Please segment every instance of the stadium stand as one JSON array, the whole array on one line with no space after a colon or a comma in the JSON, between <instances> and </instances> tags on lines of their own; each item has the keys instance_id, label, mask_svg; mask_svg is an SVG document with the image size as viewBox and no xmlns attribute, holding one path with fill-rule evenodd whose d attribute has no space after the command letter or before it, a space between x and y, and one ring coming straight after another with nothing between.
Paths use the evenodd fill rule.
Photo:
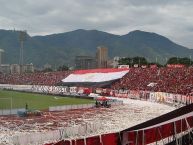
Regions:
<instances>
[{"instance_id":1,"label":"stadium stand","mask_svg":"<svg viewBox=\"0 0 193 145\"><path fill-rule=\"evenodd\" d=\"M105 134L98 136L90 137L82 139L73 140L73 144L80 145L84 145L86 142L86 145L97 145L101 144L106 145L141 145L154 143L158 144L156 142L160 141L164 142L164 139L171 137L172 137L172 139L168 145L173 145L173 142L175 145L176 140L180 140L180 138L177 139L177 134L184 133L189 130L193 127L193 117L192 115L193 113L191 109L193 106L193 104L189 104L191 105L188 105L168 113L140 124L127 129L120 132L114 133ZM183 145L187 144L192 143L192 133L190 130L189 134L182 137L182 143ZM68 144L70 145L72 141L67 141L63 140L56 143L44 144L47 145L64 145Z\"/></svg>"},{"instance_id":2,"label":"stadium stand","mask_svg":"<svg viewBox=\"0 0 193 145\"><path fill-rule=\"evenodd\" d=\"M71 73L71 71L59 71L57 72L45 72L47 73L41 72L33 73L15 74L0 74L0 84L7 84L24 85L47 85L49 86L54 85L60 82L60 81Z\"/></svg>"},{"instance_id":3,"label":"stadium stand","mask_svg":"<svg viewBox=\"0 0 193 145\"><path fill-rule=\"evenodd\" d=\"M154 69L148 68L144 68L146 69L140 68L131 68L129 73L128 73L121 79L113 84L112 85L112 89L119 90L119 89L134 90L145 90L159 92L157 91L164 92L180 94L185 94L183 95L189 94L193 92L193 68L189 67L190 68L167 68L162 68ZM147 86L151 83L153 83L156 85L152 86Z\"/></svg>"},{"instance_id":4,"label":"stadium stand","mask_svg":"<svg viewBox=\"0 0 193 145\"><path fill-rule=\"evenodd\" d=\"M188 105L158 117L137 125L122 131L113 133L106 134L102 134L98 136L84 138L76 140L76 144L73 140L62 140L56 143L45 144L48 145L61 145L72 144L81 145L86 143L88 145L96 145L101 144L105 145L136 144L140 145L153 143L159 141L163 141L170 137L174 137L168 145L175 144L178 135L182 135L181 140L184 144L192 143L193 112L192 111L193 105L191 101L185 105ZM193 67L175 68L170 68L164 67L162 68L130 68L128 73L127 73L122 77L118 80L111 84L110 89L118 92L120 90L130 90L130 93L126 93L127 97L133 93L135 97L140 95L139 99L144 99L140 96L147 97L147 93L150 99L153 92L157 93L164 92L178 94L183 94L180 96L181 100L184 95L186 99L189 94L193 95ZM63 72L36 73L30 74L14 74L8 75L0 74L0 84L5 84L42 85L46 85L50 87L57 84L62 80L75 72L69 71ZM175 103L176 98L173 94L171 103ZM132 90L142 94L137 95L132 92ZM85 78L90 79L93 75ZM188 135L182 133L186 133L190 133ZM147 90L146 94L143 93ZM138 92L143 90L144 92ZM165 98L172 97L170 96ZM72 92L74 92L74 88Z\"/></svg>"},{"instance_id":5,"label":"stadium stand","mask_svg":"<svg viewBox=\"0 0 193 145\"><path fill-rule=\"evenodd\" d=\"M131 90L143 90L152 91L159 92L157 91L164 92L173 93L186 95L189 94L193 93L193 67L185 68L187 67L181 68L170 68L164 67L162 68L130 68L128 73L123 77L117 81L116 81L111 85L111 89L120 90L120 89ZM45 73L41 72L37 73L13 74L5 75L7 74L0 74L0 84L7 84L28 85L49 85L47 86L55 85L61 82L61 80L65 78L69 75L73 73L73 71L62 71L60 72L53 72ZM149 87L149 84L154 84L153 86L151 85Z\"/></svg>"}]
</instances>

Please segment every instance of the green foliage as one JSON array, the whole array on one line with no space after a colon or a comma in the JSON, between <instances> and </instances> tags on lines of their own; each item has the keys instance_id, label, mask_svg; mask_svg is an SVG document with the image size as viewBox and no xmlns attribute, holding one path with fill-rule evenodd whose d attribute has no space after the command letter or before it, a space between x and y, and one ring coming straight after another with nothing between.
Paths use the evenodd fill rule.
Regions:
<instances>
[{"instance_id":1,"label":"green foliage","mask_svg":"<svg viewBox=\"0 0 193 145\"><path fill-rule=\"evenodd\" d=\"M179 64L179 61L177 57L174 57L170 58L167 62L167 64Z\"/></svg>"},{"instance_id":2,"label":"green foliage","mask_svg":"<svg viewBox=\"0 0 193 145\"><path fill-rule=\"evenodd\" d=\"M131 58L127 57L128 58L121 58L118 63L120 64L118 65L132 65Z\"/></svg>"},{"instance_id":3,"label":"green foliage","mask_svg":"<svg viewBox=\"0 0 193 145\"><path fill-rule=\"evenodd\" d=\"M167 62L167 64L182 64L187 66L191 66L193 63L193 61L189 58L186 57L182 58L177 57L174 57L170 58Z\"/></svg>"},{"instance_id":4,"label":"green foliage","mask_svg":"<svg viewBox=\"0 0 193 145\"><path fill-rule=\"evenodd\" d=\"M41 71L43 72L52 72L53 71L52 68L46 68Z\"/></svg>"},{"instance_id":5,"label":"green foliage","mask_svg":"<svg viewBox=\"0 0 193 145\"><path fill-rule=\"evenodd\" d=\"M134 57L133 60L133 64L146 65L148 64L147 60L143 57Z\"/></svg>"},{"instance_id":6,"label":"green foliage","mask_svg":"<svg viewBox=\"0 0 193 145\"><path fill-rule=\"evenodd\" d=\"M37 94L31 93L24 93L12 91L4 91L0 90L0 98L12 98L13 106L13 108L24 108L26 107L26 103L28 104L28 108L31 109L48 109L49 106L58 106L63 105L80 104L86 104L94 102L92 101L94 100L83 99L67 97L54 96ZM0 109L10 109L10 102L7 102L8 105L4 106L5 102L0 99Z\"/></svg>"},{"instance_id":7,"label":"green foliage","mask_svg":"<svg viewBox=\"0 0 193 145\"><path fill-rule=\"evenodd\" d=\"M159 67L161 67L165 66L159 63L154 62L150 62L149 65L152 65L156 64L158 68Z\"/></svg>"},{"instance_id":8,"label":"green foliage","mask_svg":"<svg viewBox=\"0 0 193 145\"><path fill-rule=\"evenodd\" d=\"M70 70L68 69L70 68L65 65L61 65L63 66L58 66L60 67L56 70L59 71L63 71Z\"/></svg>"},{"instance_id":9,"label":"green foliage","mask_svg":"<svg viewBox=\"0 0 193 145\"><path fill-rule=\"evenodd\" d=\"M143 57L135 57L131 58L127 57L128 58L123 58L119 60L119 65L127 65L134 66L132 65L137 64L141 66L142 65L147 65L148 64L147 60Z\"/></svg>"}]
</instances>

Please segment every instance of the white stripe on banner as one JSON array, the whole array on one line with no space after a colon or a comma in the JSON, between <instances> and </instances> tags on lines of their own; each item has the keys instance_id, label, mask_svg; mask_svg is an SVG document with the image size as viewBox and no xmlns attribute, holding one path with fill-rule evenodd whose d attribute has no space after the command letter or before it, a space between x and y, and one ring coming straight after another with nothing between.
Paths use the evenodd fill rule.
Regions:
<instances>
[{"instance_id":1,"label":"white stripe on banner","mask_svg":"<svg viewBox=\"0 0 193 145\"><path fill-rule=\"evenodd\" d=\"M66 78L61 81L66 82L102 82L109 81L122 78L125 74L129 72L129 70L125 70L127 71L114 72L104 73L94 73L78 74L72 74L70 75Z\"/></svg>"}]
</instances>

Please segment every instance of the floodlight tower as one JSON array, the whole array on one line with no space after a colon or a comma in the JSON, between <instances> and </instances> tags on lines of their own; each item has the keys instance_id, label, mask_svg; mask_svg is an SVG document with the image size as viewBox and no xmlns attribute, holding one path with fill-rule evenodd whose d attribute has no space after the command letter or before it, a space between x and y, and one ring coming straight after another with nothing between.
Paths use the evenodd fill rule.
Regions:
<instances>
[{"instance_id":1,"label":"floodlight tower","mask_svg":"<svg viewBox=\"0 0 193 145\"><path fill-rule=\"evenodd\" d=\"M2 49L0 49L0 71L1 73L1 69L2 67L1 68L2 62L2 53L5 51Z\"/></svg>"},{"instance_id":2,"label":"floodlight tower","mask_svg":"<svg viewBox=\"0 0 193 145\"><path fill-rule=\"evenodd\" d=\"M24 55L23 57L24 53L23 54L24 50L23 52L24 46L24 41L26 41L27 31L20 31L19 35L20 47L20 53L19 62L21 70L22 73L23 71L23 63L24 65L23 61Z\"/></svg>"},{"instance_id":3,"label":"floodlight tower","mask_svg":"<svg viewBox=\"0 0 193 145\"><path fill-rule=\"evenodd\" d=\"M2 49L0 49L0 67L2 63L2 53L5 51Z\"/></svg>"}]
</instances>

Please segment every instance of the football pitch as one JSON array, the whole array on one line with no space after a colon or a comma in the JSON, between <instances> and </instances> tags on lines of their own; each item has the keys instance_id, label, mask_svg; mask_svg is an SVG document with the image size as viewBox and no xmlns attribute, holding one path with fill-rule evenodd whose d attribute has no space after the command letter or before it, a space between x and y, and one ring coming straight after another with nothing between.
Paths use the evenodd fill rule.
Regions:
<instances>
[{"instance_id":1,"label":"football pitch","mask_svg":"<svg viewBox=\"0 0 193 145\"><path fill-rule=\"evenodd\" d=\"M28 107L28 109L37 109L41 110L48 109L49 106L58 106L64 105L83 104L87 104L92 103L95 101L88 99L84 99L68 97L54 96L50 95L46 95L31 93L27 93L11 91L0 90L0 109L10 109L12 103L12 108L25 108L27 103Z\"/></svg>"}]
</instances>

